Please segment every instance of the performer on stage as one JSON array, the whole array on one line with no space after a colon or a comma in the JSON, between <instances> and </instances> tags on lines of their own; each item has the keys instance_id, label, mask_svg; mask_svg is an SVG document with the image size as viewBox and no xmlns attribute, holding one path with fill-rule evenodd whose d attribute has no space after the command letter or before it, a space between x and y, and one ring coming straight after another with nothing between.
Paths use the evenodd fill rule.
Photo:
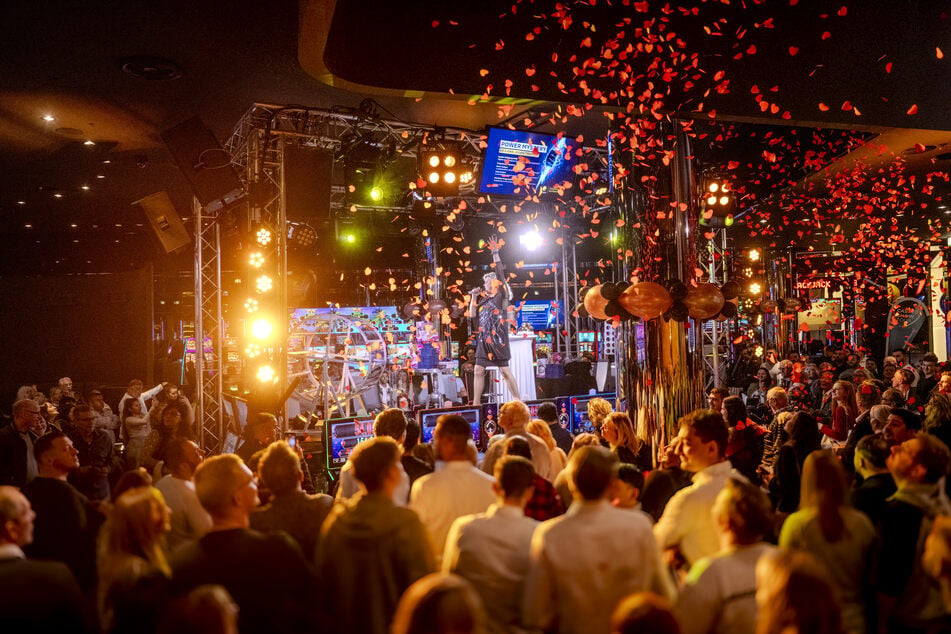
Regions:
<instances>
[{"instance_id":1,"label":"performer on stage","mask_svg":"<svg viewBox=\"0 0 951 634\"><path fill-rule=\"evenodd\" d=\"M484 288L475 288L470 291L470 301L469 314L471 331L475 334L476 354L473 383L473 395L472 404L476 405L480 404L484 388L486 367L497 367L508 385L510 391L516 400L520 398L518 386L509 366L511 356L508 337L507 311L511 297L511 291L505 280L505 274L499 255L500 243L494 235L489 241L489 246L495 266L495 272L484 275Z\"/></svg>"}]
</instances>

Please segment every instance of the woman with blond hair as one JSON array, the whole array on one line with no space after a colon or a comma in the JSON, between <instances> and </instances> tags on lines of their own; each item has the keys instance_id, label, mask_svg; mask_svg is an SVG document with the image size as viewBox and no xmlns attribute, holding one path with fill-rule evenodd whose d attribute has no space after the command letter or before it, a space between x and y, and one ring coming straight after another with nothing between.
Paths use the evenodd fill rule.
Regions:
<instances>
[{"instance_id":1,"label":"woman with blond hair","mask_svg":"<svg viewBox=\"0 0 951 634\"><path fill-rule=\"evenodd\" d=\"M864 599L868 590L866 586L876 534L875 529L866 515L848 505L848 488L845 471L839 459L829 451L816 451L808 456L803 467L800 498L800 510L790 515L783 526L778 544L785 549L795 548L811 552L825 565L841 602L842 625L849 634L863 634L866 630L866 619Z\"/></svg>"},{"instance_id":2,"label":"woman with blond hair","mask_svg":"<svg viewBox=\"0 0 951 634\"><path fill-rule=\"evenodd\" d=\"M555 476L563 470L567 464L567 456L563 450L557 446L556 442L547 423L539 419L534 419L529 422L527 426L528 432L542 439L549 449L551 460L552 472Z\"/></svg>"},{"instance_id":3,"label":"woman with blond hair","mask_svg":"<svg viewBox=\"0 0 951 634\"><path fill-rule=\"evenodd\" d=\"M637 437L632 421L628 414L623 412L613 412L604 419L601 430L602 438L608 442L612 451L617 454L620 462L634 465L643 471L650 471L653 467L649 446Z\"/></svg>"},{"instance_id":4,"label":"woman with blond hair","mask_svg":"<svg viewBox=\"0 0 951 634\"><path fill-rule=\"evenodd\" d=\"M855 384L850 381L839 380L834 383L832 391L831 425L822 424L820 430L825 436L823 445L840 446L846 441L858 415L858 408L856 399Z\"/></svg>"},{"instance_id":5,"label":"woman with blond hair","mask_svg":"<svg viewBox=\"0 0 951 634\"><path fill-rule=\"evenodd\" d=\"M595 433L601 439L601 428L608 415L612 413L613 409L609 401L601 397L592 399L588 404L587 409L588 418Z\"/></svg>"},{"instance_id":6,"label":"woman with blond hair","mask_svg":"<svg viewBox=\"0 0 951 634\"><path fill-rule=\"evenodd\" d=\"M758 619L755 634L842 634L841 619L834 589L826 571L813 554L803 551L785 551L781 550L766 554L759 559L756 568Z\"/></svg>"},{"instance_id":7,"label":"woman with blond hair","mask_svg":"<svg viewBox=\"0 0 951 634\"><path fill-rule=\"evenodd\" d=\"M110 634L133 633L154 631L161 606L165 601L170 570L165 551L165 536L169 529L169 512L162 494L153 487L140 487L127 490L117 499L110 515L100 532L98 547L98 569L99 579L98 608L103 631Z\"/></svg>"}]
</instances>

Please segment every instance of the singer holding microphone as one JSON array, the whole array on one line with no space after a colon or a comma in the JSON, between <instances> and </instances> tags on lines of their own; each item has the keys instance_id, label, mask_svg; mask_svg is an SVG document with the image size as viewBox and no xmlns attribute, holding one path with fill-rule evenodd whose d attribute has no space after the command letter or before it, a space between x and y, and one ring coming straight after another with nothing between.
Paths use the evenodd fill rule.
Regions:
<instances>
[{"instance_id":1,"label":"singer holding microphone","mask_svg":"<svg viewBox=\"0 0 951 634\"><path fill-rule=\"evenodd\" d=\"M484 274L484 288L473 288L470 292L470 303L469 308L470 330L475 334L476 354L473 382L473 405L480 405L485 383L485 371L487 367L497 367L502 375L514 397L520 399L518 385L509 366L511 355L508 336L507 311L511 297L511 291L505 280L505 276L499 253L501 243L496 236L492 236L488 243L495 266L495 272Z\"/></svg>"}]
</instances>

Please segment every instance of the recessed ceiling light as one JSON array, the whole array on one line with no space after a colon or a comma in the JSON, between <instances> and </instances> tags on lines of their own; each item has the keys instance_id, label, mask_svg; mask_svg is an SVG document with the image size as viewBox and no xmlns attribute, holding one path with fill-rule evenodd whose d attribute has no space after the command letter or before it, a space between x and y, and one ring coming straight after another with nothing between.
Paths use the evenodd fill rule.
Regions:
<instances>
[{"instance_id":1,"label":"recessed ceiling light","mask_svg":"<svg viewBox=\"0 0 951 634\"><path fill-rule=\"evenodd\" d=\"M26 201L24 200L18 200L17 203L19 205L25 205L26 203Z\"/></svg>"},{"instance_id":2,"label":"recessed ceiling light","mask_svg":"<svg viewBox=\"0 0 951 634\"><path fill-rule=\"evenodd\" d=\"M47 114L42 117L43 120L47 122L51 122L55 121L55 117L51 114Z\"/></svg>"},{"instance_id":3,"label":"recessed ceiling light","mask_svg":"<svg viewBox=\"0 0 951 634\"><path fill-rule=\"evenodd\" d=\"M97 175L97 179L104 179L105 177L105 175L99 174Z\"/></svg>"},{"instance_id":4,"label":"recessed ceiling light","mask_svg":"<svg viewBox=\"0 0 951 634\"><path fill-rule=\"evenodd\" d=\"M84 141L84 145L89 146L94 146L95 144L94 140L88 139Z\"/></svg>"},{"instance_id":5,"label":"recessed ceiling light","mask_svg":"<svg viewBox=\"0 0 951 634\"><path fill-rule=\"evenodd\" d=\"M77 228L78 226L78 225L74 223L69 226L72 228Z\"/></svg>"},{"instance_id":6,"label":"recessed ceiling light","mask_svg":"<svg viewBox=\"0 0 951 634\"><path fill-rule=\"evenodd\" d=\"M122 226L122 224L121 223L117 223L116 222L115 227L117 227L121 228Z\"/></svg>"},{"instance_id":7,"label":"recessed ceiling light","mask_svg":"<svg viewBox=\"0 0 951 634\"><path fill-rule=\"evenodd\" d=\"M81 190L86 191L90 190L90 186L86 185L82 185L81 188Z\"/></svg>"},{"instance_id":8,"label":"recessed ceiling light","mask_svg":"<svg viewBox=\"0 0 951 634\"><path fill-rule=\"evenodd\" d=\"M24 225L24 228L30 229L34 226L33 225L28 223Z\"/></svg>"},{"instance_id":9,"label":"recessed ceiling light","mask_svg":"<svg viewBox=\"0 0 951 634\"><path fill-rule=\"evenodd\" d=\"M63 194L61 193L56 193L52 195L55 196L53 197L59 199L63 198Z\"/></svg>"},{"instance_id":10,"label":"recessed ceiling light","mask_svg":"<svg viewBox=\"0 0 951 634\"><path fill-rule=\"evenodd\" d=\"M105 159L101 162L104 164L110 164L111 162L111 160L107 159Z\"/></svg>"}]
</instances>

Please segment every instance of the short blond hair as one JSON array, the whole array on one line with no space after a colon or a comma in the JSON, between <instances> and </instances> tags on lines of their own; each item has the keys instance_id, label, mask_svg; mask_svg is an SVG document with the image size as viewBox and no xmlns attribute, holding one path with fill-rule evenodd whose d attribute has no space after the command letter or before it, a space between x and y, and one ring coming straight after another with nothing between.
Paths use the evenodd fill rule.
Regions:
<instances>
[{"instance_id":1,"label":"short blond hair","mask_svg":"<svg viewBox=\"0 0 951 634\"><path fill-rule=\"evenodd\" d=\"M604 419L613 412L613 408L608 400L599 397L591 400L588 404L587 410L588 416L594 428L599 429L603 423Z\"/></svg>"},{"instance_id":2,"label":"short blond hair","mask_svg":"<svg viewBox=\"0 0 951 634\"><path fill-rule=\"evenodd\" d=\"M499 411L499 420L501 424L503 417L506 421L506 426L523 427L527 425L530 419L530 413L526 404L519 400L512 400L504 404Z\"/></svg>"},{"instance_id":3,"label":"short blond hair","mask_svg":"<svg viewBox=\"0 0 951 634\"><path fill-rule=\"evenodd\" d=\"M233 454L223 454L206 459L197 467L194 477L196 494L203 508L213 516L219 515L230 507L235 493L241 481L246 475L243 470L244 464L240 458Z\"/></svg>"},{"instance_id":4,"label":"short blond hair","mask_svg":"<svg viewBox=\"0 0 951 634\"><path fill-rule=\"evenodd\" d=\"M554 451L556 444L550 429L547 423L539 419L534 419L529 422L527 428L528 432L542 439L550 451Z\"/></svg>"}]
</instances>

